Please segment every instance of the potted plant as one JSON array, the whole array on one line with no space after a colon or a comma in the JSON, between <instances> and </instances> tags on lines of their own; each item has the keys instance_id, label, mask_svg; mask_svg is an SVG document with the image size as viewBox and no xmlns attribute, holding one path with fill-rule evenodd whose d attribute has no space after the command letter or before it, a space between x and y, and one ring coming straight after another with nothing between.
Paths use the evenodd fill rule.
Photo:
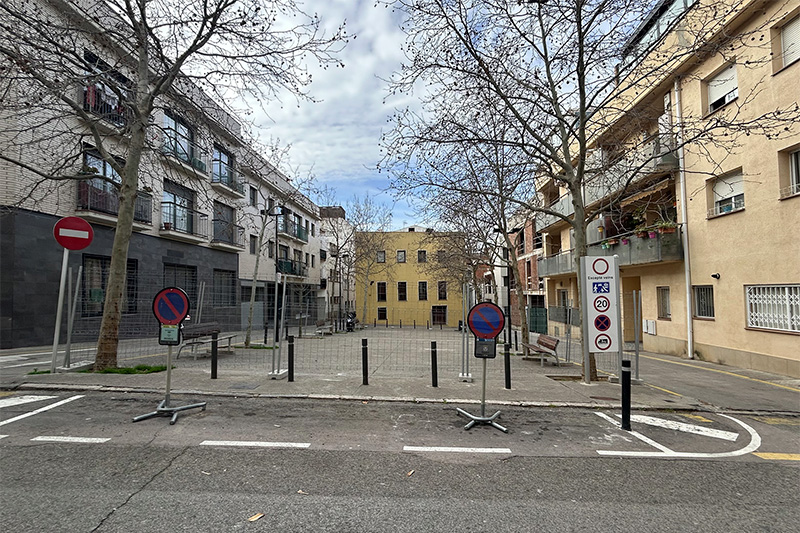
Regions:
<instances>
[{"instance_id":1,"label":"potted plant","mask_svg":"<svg viewBox=\"0 0 800 533\"><path fill-rule=\"evenodd\" d=\"M615 237L611 237L613 238L610 238L606 241L609 246L618 244L619 243L619 239Z\"/></svg>"},{"instance_id":2,"label":"potted plant","mask_svg":"<svg viewBox=\"0 0 800 533\"><path fill-rule=\"evenodd\" d=\"M673 221L660 221L657 225L658 231L663 234L671 233L675 233L677 229L677 223Z\"/></svg>"},{"instance_id":3,"label":"potted plant","mask_svg":"<svg viewBox=\"0 0 800 533\"><path fill-rule=\"evenodd\" d=\"M639 225L634 229L634 233L638 238L647 239L648 237L648 232L645 226L643 225Z\"/></svg>"},{"instance_id":4,"label":"potted plant","mask_svg":"<svg viewBox=\"0 0 800 533\"><path fill-rule=\"evenodd\" d=\"M168 231L172 229L171 226L173 225L169 222L165 222L164 224L163 222L163 229Z\"/></svg>"},{"instance_id":5,"label":"potted plant","mask_svg":"<svg viewBox=\"0 0 800 533\"><path fill-rule=\"evenodd\" d=\"M601 248L604 249L608 249L610 248L609 241L607 240L605 240L601 242Z\"/></svg>"},{"instance_id":6,"label":"potted plant","mask_svg":"<svg viewBox=\"0 0 800 533\"><path fill-rule=\"evenodd\" d=\"M621 241L622 245L627 245L631 242L630 241L629 237L622 237Z\"/></svg>"},{"instance_id":7,"label":"potted plant","mask_svg":"<svg viewBox=\"0 0 800 533\"><path fill-rule=\"evenodd\" d=\"M653 239L657 237L657 233L655 229L652 229L648 230L648 237L651 239Z\"/></svg>"}]
</instances>

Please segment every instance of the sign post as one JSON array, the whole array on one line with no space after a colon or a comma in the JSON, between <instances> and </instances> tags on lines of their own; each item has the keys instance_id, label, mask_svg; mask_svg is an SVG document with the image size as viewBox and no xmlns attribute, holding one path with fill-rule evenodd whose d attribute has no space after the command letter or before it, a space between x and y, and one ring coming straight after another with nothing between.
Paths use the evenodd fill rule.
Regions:
<instances>
[{"instance_id":1,"label":"sign post","mask_svg":"<svg viewBox=\"0 0 800 533\"><path fill-rule=\"evenodd\" d=\"M69 250L80 250L90 246L94 235L91 225L80 217L63 217L54 225L53 234L55 239L63 248L62 265L54 337L51 366L50 371L53 375L56 370L56 363L62 317L69 254Z\"/></svg>"},{"instance_id":2,"label":"sign post","mask_svg":"<svg viewBox=\"0 0 800 533\"><path fill-rule=\"evenodd\" d=\"M490 416L486 416L486 376L487 359L496 358L496 338L503 331L505 324L505 317L501 308L490 302L482 302L474 306L469 312L467 318L467 325L475 337L475 357L482 359L482 383L481 412L480 416L476 416L458 407L456 411L472 420L465 426L465 430L470 430L475 424L488 424L506 433L508 429L494 421L500 416L500 410Z\"/></svg>"},{"instance_id":3,"label":"sign post","mask_svg":"<svg viewBox=\"0 0 800 533\"><path fill-rule=\"evenodd\" d=\"M619 300L619 290L620 284L618 260L618 256L608 257L587 256L581 258L582 264L584 291L586 301L585 310L584 334L588 345L588 351L594 353L608 353L618 351L620 355L620 365L622 350L621 333L622 327Z\"/></svg>"},{"instance_id":4,"label":"sign post","mask_svg":"<svg viewBox=\"0 0 800 533\"><path fill-rule=\"evenodd\" d=\"M180 330L184 319L188 316L190 306L188 296L182 289L175 287L170 287L161 290L155 297L153 303L153 312L160 324L159 339L159 345L168 345L166 376L165 399L160 403L155 411L133 418L133 423L156 416L171 416L170 425L174 425L177 420L178 412L194 408L201 408L205 412L206 402L196 403L178 407L170 406L172 355L173 345L180 345L181 339Z\"/></svg>"}]
</instances>

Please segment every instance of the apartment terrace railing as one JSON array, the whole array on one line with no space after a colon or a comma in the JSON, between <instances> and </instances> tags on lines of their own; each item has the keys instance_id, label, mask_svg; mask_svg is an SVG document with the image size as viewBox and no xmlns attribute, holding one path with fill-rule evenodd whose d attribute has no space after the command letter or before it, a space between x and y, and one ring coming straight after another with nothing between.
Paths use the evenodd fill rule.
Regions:
<instances>
[{"instance_id":1,"label":"apartment terrace railing","mask_svg":"<svg viewBox=\"0 0 800 533\"><path fill-rule=\"evenodd\" d=\"M308 230L297 224L293 221L283 218L278 218L278 232L288 236L291 238L299 240L303 242L308 242Z\"/></svg>"},{"instance_id":2,"label":"apartment terrace railing","mask_svg":"<svg viewBox=\"0 0 800 533\"><path fill-rule=\"evenodd\" d=\"M101 83L85 86L83 89L83 109L88 112L99 117L117 127L122 128L126 126L128 121L128 115L124 107L117 96L110 87Z\"/></svg>"},{"instance_id":3,"label":"apartment terrace railing","mask_svg":"<svg viewBox=\"0 0 800 533\"><path fill-rule=\"evenodd\" d=\"M208 153L195 143L179 137L177 133L173 130L166 130L164 141L162 148L163 153L176 159L182 163L191 167L199 172L207 173L208 165Z\"/></svg>"},{"instance_id":4,"label":"apartment terrace railing","mask_svg":"<svg viewBox=\"0 0 800 533\"><path fill-rule=\"evenodd\" d=\"M635 232L619 235L602 243L598 243L588 246L587 255L592 256L619 256L620 266L640 265L663 262L683 261L683 250L681 242L681 229L676 227L672 233L661 233L654 227L644 232L646 236L637 236ZM574 250L567 250L555 255L539 258L537 265L539 277L547 277L568 274L574 274L576 270L574 262L575 256Z\"/></svg>"},{"instance_id":5,"label":"apartment terrace railing","mask_svg":"<svg viewBox=\"0 0 800 533\"><path fill-rule=\"evenodd\" d=\"M218 168L215 166L212 170L211 180L212 186L218 185L223 187L223 192L232 192L239 196L243 196L245 193L245 182L239 177L239 173L233 167L225 166Z\"/></svg>"},{"instance_id":6,"label":"apartment terrace railing","mask_svg":"<svg viewBox=\"0 0 800 533\"><path fill-rule=\"evenodd\" d=\"M83 181L78 183L77 205L77 209L117 216L119 209L119 198L116 191L106 191L95 186L91 181ZM134 210L134 221L152 225L152 196L148 193L139 190L135 203Z\"/></svg>"},{"instance_id":7,"label":"apartment terrace railing","mask_svg":"<svg viewBox=\"0 0 800 533\"><path fill-rule=\"evenodd\" d=\"M584 183L582 192L585 205L589 206L603 199L618 193L622 190L622 184L626 182L629 174L635 171L639 175L631 183L638 181L649 175L671 171L677 168L677 159L672 151L663 146L659 136L655 136L624 157ZM574 212L571 193L567 193L559 198L548 207L552 210L565 216L572 216ZM538 216L537 231L545 228L561 220L558 216L542 214Z\"/></svg>"},{"instance_id":8,"label":"apartment terrace railing","mask_svg":"<svg viewBox=\"0 0 800 533\"><path fill-rule=\"evenodd\" d=\"M304 277L308 275L308 267L304 262L283 258L285 259L278 259L278 271L284 274L288 275Z\"/></svg>"},{"instance_id":9,"label":"apartment terrace railing","mask_svg":"<svg viewBox=\"0 0 800 533\"><path fill-rule=\"evenodd\" d=\"M161 230L180 233L206 239L208 238L208 215L197 211L192 210L173 202L161 202Z\"/></svg>"},{"instance_id":10,"label":"apartment terrace railing","mask_svg":"<svg viewBox=\"0 0 800 533\"><path fill-rule=\"evenodd\" d=\"M244 248L244 228L229 221L224 219L212 219L213 231L212 242L226 244L234 246L238 248Z\"/></svg>"}]
</instances>

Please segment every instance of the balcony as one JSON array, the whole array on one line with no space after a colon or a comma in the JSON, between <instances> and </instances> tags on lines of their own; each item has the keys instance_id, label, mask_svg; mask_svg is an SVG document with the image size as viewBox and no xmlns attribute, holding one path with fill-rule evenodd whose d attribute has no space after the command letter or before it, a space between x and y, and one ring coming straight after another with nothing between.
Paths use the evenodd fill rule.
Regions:
<instances>
[{"instance_id":1,"label":"balcony","mask_svg":"<svg viewBox=\"0 0 800 533\"><path fill-rule=\"evenodd\" d=\"M587 251L587 256L609 256L618 255L620 267L679 261L683 261L683 253L680 230L673 233L663 233L651 232L652 237L638 237L632 234L618 236L619 243L604 247L600 244L590 245ZM555 255L538 259L538 273L540 277L549 277L561 275L575 274L574 255L574 250L568 250ZM623 240L627 240L627 244L623 244Z\"/></svg>"},{"instance_id":2,"label":"balcony","mask_svg":"<svg viewBox=\"0 0 800 533\"><path fill-rule=\"evenodd\" d=\"M212 246L223 249L237 252L244 248L244 228L234 224L228 220L222 219L212 219L213 230L213 234L211 242Z\"/></svg>"},{"instance_id":3,"label":"balcony","mask_svg":"<svg viewBox=\"0 0 800 533\"><path fill-rule=\"evenodd\" d=\"M168 156L170 160L176 162L180 167L193 173L195 172L206 174L208 167L208 154L195 143L191 142L186 139L181 137L174 130L165 130L164 144L162 146L162 153Z\"/></svg>"},{"instance_id":4,"label":"balcony","mask_svg":"<svg viewBox=\"0 0 800 533\"><path fill-rule=\"evenodd\" d=\"M81 212L82 216L88 221L112 226L116 225L119 208L119 197L115 190L107 191L99 187L91 180L78 182L78 193L76 210ZM152 195L141 191L137 193L134 208L134 229L140 229L152 225Z\"/></svg>"},{"instance_id":5,"label":"balcony","mask_svg":"<svg viewBox=\"0 0 800 533\"><path fill-rule=\"evenodd\" d=\"M308 276L308 268L306 264L299 261L283 258L279 258L277 264L278 271L285 275L291 276L304 277Z\"/></svg>"},{"instance_id":6,"label":"balcony","mask_svg":"<svg viewBox=\"0 0 800 533\"><path fill-rule=\"evenodd\" d=\"M303 243L308 243L308 230L292 221L285 218L278 218L278 233Z\"/></svg>"},{"instance_id":7,"label":"balcony","mask_svg":"<svg viewBox=\"0 0 800 533\"><path fill-rule=\"evenodd\" d=\"M198 244L208 240L208 215L189 209L184 206L174 202L162 202L161 207L161 226L159 232L160 235L173 240Z\"/></svg>"},{"instance_id":8,"label":"balcony","mask_svg":"<svg viewBox=\"0 0 800 533\"><path fill-rule=\"evenodd\" d=\"M212 188L218 192L241 199L245 197L245 182L240 179L235 169L227 166L223 166L220 168L212 168L211 182Z\"/></svg>"},{"instance_id":9,"label":"balcony","mask_svg":"<svg viewBox=\"0 0 800 533\"><path fill-rule=\"evenodd\" d=\"M116 93L108 86L100 83L83 87L82 92L83 109L89 113L98 117L106 123L106 128L103 128L105 132L110 133L116 130L126 128L129 118L128 113L120 101ZM131 94L126 90L125 98L131 98ZM122 90L122 81L118 88Z\"/></svg>"},{"instance_id":10,"label":"balcony","mask_svg":"<svg viewBox=\"0 0 800 533\"><path fill-rule=\"evenodd\" d=\"M678 169L678 161L674 153L661 141L659 136L654 136L600 173L599 175L588 180L583 187L583 193L584 205L589 206L607 197L620 193L630 174L636 172L636 177L629 182L633 184L646 178L670 172ZM559 198L548 207L553 211L568 216L573 215L572 193L567 193ZM537 231L545 228L561 220L556 215L540 214L537 220ZM601 163L590 161L588 165L595 166Z\"/></svg>"}]
</instances>

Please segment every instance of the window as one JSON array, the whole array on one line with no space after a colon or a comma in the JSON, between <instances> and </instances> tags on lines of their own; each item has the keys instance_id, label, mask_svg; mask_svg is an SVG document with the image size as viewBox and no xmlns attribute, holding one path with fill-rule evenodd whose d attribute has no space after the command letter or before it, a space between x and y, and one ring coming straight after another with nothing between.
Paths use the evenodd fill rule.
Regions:
<instances>
[{"instance_id":1,"label":"window","mask_svg":"<svg viewBox=\"0 0 800 533\"><path fill-rule=\"evenodd\" d=\"M398 297L398 301L407 301L407 283L405 282L398 282L397 285Z\"/></svg>"},{"instance_id":2,"label":"window","mask_svg":"<svg viewBox=\"0 0 800 533\"><path fill-rule=\"evenodd\" d=\"M783 61L783 66L787 66L800 58L800 16L798 16L781 28L781 42Z\"/></svg>"},{"instance_id":3,"label":"window","mask_svg":"<svg viewBox=\"0 0 800 533\"><path fill-rule=\"evenodd\" d=\"M321 249L320 252L320 260L323 261L327 260L327 256L328 252L325 250Z\"/></svg>"},{"instance_id":4,"label":"window","mask_svg":"<svg viewBox=\"0 0 800 533\"><path fill-rule=\"evenodd\" d=\"M189 298L190 306L197 305L198 298L197 285L197 272L196 267L192 266L172 264L164 264L164 287L178 287L184 290Z\"/></svg>"},{"instance_id":5,"label":"window","mask_svg":"<svg viewBox=\"0 0 800 533\"><path fill-rule=\"evenodd\" d=\"M417 262L420 263L426 263L427 261L427 251L425 250L418 250L417 257Z\"/></svg>"},{"instance_id":6,"label":"window","mask_svg":"<svg viewBox=\"0 0 800 533\"><path fill-rule=\"evenodd\" d=\"M194 192L186 187L170 181L164 180L164 186L162 208L162 222L164 229L172 230L190 234L194 234Z\"/></svg>"},{"instance_id":7,"label":"window","mask_svg":"<svg viewBox=\"0 0 800 533\"><path fill-rule=\"evenodd\" d=\"M723 69L723 70L708 80L707 84L709 108L710 113L724 106L738 97L738 82L735 64L731 64Z\"/></svg>"},{"instance_id":8,"label":"window","mask_svg":"<svg viewBox=\"0 0 800 533\"><path fill-rule=\"evenodd\" d=\"M313 253L311 256L311 267L314 268L315 266L315 261L316 257Z\"/></svg>"},{"instance_id":9,"label":"window","mask_svg":"<svg viewBox=\"0 0 800 533\"><path fill-rule=\"evenodd\" d=\"M657 295L657 303L658 319L671 319L670 302L670 287L656 287Z\"/></svg>"},{"instance_id":10,"label":"window","mask_svg":"<svg viewBox=\"0 0 800 533\"><path fill-rule=\"evenodd\" d=\"M83 255L82 289L83 295L82 316L101 316L103 312L108 275L112 258L105 256L99 256ZM123 293L122 313L137 313L137 308L138 274L137 276L138 262L130 258L127 262L126 281Z\"/></svg>"},{"instance_id":11,"label":"window","mask_svg":"<svg viewBox=\"0 0 800 533\"><path fill-rule=\"evenodd\" d=\"M92 188L103 192L116 193L117 187L113 184L118 184L122 181L119 175L108 162L101 158L100 154L93 150L84 151L83 163L85 172L98 175L98 177L87 180ZM125 164L120 161L119 164Z\"/></svg>"},{"instance_id":12,"label":"window","mask_svg":"<svg viewBox=\"0 0 800 533\"><path fill-rule=\"evenodd\" d=\"M523 255L525 252L525 240L524 229L517 234L516 238L517 244L516 251L518 255Z\"/></svg>"},{"instance_id":13,"label":"window","mask_svg":"<svg viewBox=\"0 0 800 533\"><path fill-rule=\"evenodd\" d=\"M213 301L215 306L221 307L224 306L236 306L236 271L214 269L213 273L214 291Z\"/></svg>"},{"instance_id":14,"label":"window","mask_svg":"<svg viewBox=\"0 0 800 533\"><path fill-rule=\"evenodd\" d=\"M419 301L427 301L428 297L428 290L427 281L419 281L418 284L418 297Z\"/></svg>"},{"instance_id":15,"label":"window","mask_svg":"<svg viewBox=\"0 0 800 533\"><path fill-rule=\"evenodd\" d=\"M400 263L405 263L406 261L406 251L404 250L398 250L397 253L397 262Z\"/></svg>"},{"instance_id":16,"label":"window","mask_svg":"<svg viewBox=\"0 0 800 533\"><path fill-rule=\"evenodd\" d=\"M241 289L241 302L250 302L251 297L252 293L252 288L248 286L243 286ZM258 286L255 291L255 302L264 302L264 287Z\"/></svg>"},{"instance_id":17,"label":"window","mask_svg":"<svg viewBox=\"0 0 800 533\"><path fill-rule=\"evenodd\" d=\"M377 285L377 301L386 301L387 296L386 293L387 286L386 282L378 282Z\"/></svg>"},{"instance_id":18,"label":"window","mask_svg":"<svg viewBox=\"0 0 800 533\"><path fill-rule=\"evenodd\" d=\"M214 145L212 155L212 182L221 183L233 188L234 186L234 163L233 156L227 151L217 145ZM251 200L252 198L252 190L251 192Z\"/></svg>"},{"instance_id":19,"label":"window","mask_svg":"<svg viewBox=\"0 0 800 533\"><path fill-rule=\"evenodd\" d=\"M257 207L258 205L258 191L259 190L254 187L250 186L250 206Z\"/></svg>"},{"instance_id":20,"label":"window","mask_svg":"<svg viewBox=\"0 0 800 533\"><path fill-rule=\"evenodd\" d=\"M249 238L250 254L253 255L257 255L258 251L257 249L258 237L255 235L250 235Z\"/></svg>"},{"instance_id":21,"label":"window","mask_svg":"<svg viewBox=\"0 0 800 533\"><path fill-rule=\"evenodd\" d=\"M309 263L310 255L309 253L305 253L305 265L308 265Z\"/></svg>"},{"instance_id":22,"label":"window","mask_svg":"<svg viewBox=\"0 0 800 533\"><path fill-rule=\"evenodd\" d=\"M377 319L380 320L388 320L387 315L387 308L385 307L378 307L377 310Z\"/></svg>"},{"instance_id":23,"label":"window","mask_svg":"<svg viewBox=\"0 0 800 533\"><path fill-rule=\"evenodd\" d=\"M117 126L121 127L127 124L128 116L124 103L131 100L133 95L131 91L132 84L129 79L122 75L92 53L84 51L85 73L90 80L84 88L83 109L99 116ZM123 101L120 101L119 95L123 96Z\"/></svg>"},{"instance_id":24,"label":"window","mask_svg":"<svg viewBox=\"0 0 800 533\"><path fill-rule=\"evenodd\" d=\"M234 208L216 201L214 202L213 235L213 241L222 242L230 244L243 244L238 232L239 227L234 225L234 216L235 212Z\"/></svg>"},{"instance_id":25,"label":"window","mask_svg":"<svg viewBox=\"0 0 800 533\"><path fill-rule=\"evenodd\" d=\"M194 150L194 135L193 131L183 119L169 111L166 111L164 121L164 149L165 153L176 157L182 161L191 164L195 157Z\"/></svg>"},{"instance_id":26,"label":"window","mask_svg":"<svg viewBox=\"0 0 800 533\"><path fill-rule=\"evenodd\" d=\"M447 282L445 281L439 281L438 284L438 299L441 300L447 300Z\"/></svg>"},{"instance_id":27,"label":"window","mask_svg":"<svg viewBox=\"0 0 800 533\"><path fill-rule=\"evenodd\" d=\"M386 259L386 255L385 251L378 251L377 254L377 263L385 263Z\"/></svg>"},{"instance_id":28,"label":"window","mask_svg":"<svg viewBox=\"0 0 800 533\"><path fill-rule=\"evenodd\" d=\"M315 224L313 223L311 223L311 235L312 237L315 236Z\"/></svg>"},{"instance_id":29,"label":"window","mask_svg":"<svg viewBox=\"0 0 800 533\"><path fill-rule=\"evenodd\" d=\"M444 250L438 250L437 253L437 260L440 264L441 263L445 262L445 258L446 258Z\"/></svg>"},{"instance_id":30,"label":"window","mask_svg":"<svg viewBox=\"0 0 800 533\"><path fill-rule=\"evenodd\" d=\"M558 307L566 308L570 307L569 291L566 289L557 289L557 303Z\"/></svg>"},{"instance_id":31,"label":"window","mask_svg":"<svg viewBox=\"0 0 800 533\"><path fill-rule=\"evenodd\" d=\"M747 323L748 327L769 329L781 331L800 332L800 284L793 285L768 285L746 286Z\"/></svg>"},{"instance_id":32,"label":"window","mask_svg":"<svg viewBox=\"0 0 800 533\"><path fill-rule=\"evenodd\" d=\"M789 158L789 186L782 190L781 198L799 194L800 194L800 150L790 153Z\"/></svg>"},{"instance_id":33,"label":"window","mask_svg":"<svg viewBox=\"0 0 800 533\"><path fill-rule=\"evenodd\" d=\"M269 258L273 258L274 256L274 241L270 240L268 242L268 256Z\"/></svg>"},{"instance_id":34,"label":"window","mask_svg":"<svg viewBox=\"0 0 800 533\"><path fill-rule=\"evenodd\" d=\"M715 318L714 309L713 286L693 286L693 316L697 318Z\"/></svg>"},{"instance_id":35,"label":"window","mask_svg":"<svg viewBox=\"0 0 800 533\"><path fill-rule=\"evenodd\" d=\"M741 170L730 175L718 178L714 181L712 189L713 197L713 208L709 211L709 216L714 216L728 213L744 209L745 205L744 188L744 182Z\"/></svg>"}]
</instances>

